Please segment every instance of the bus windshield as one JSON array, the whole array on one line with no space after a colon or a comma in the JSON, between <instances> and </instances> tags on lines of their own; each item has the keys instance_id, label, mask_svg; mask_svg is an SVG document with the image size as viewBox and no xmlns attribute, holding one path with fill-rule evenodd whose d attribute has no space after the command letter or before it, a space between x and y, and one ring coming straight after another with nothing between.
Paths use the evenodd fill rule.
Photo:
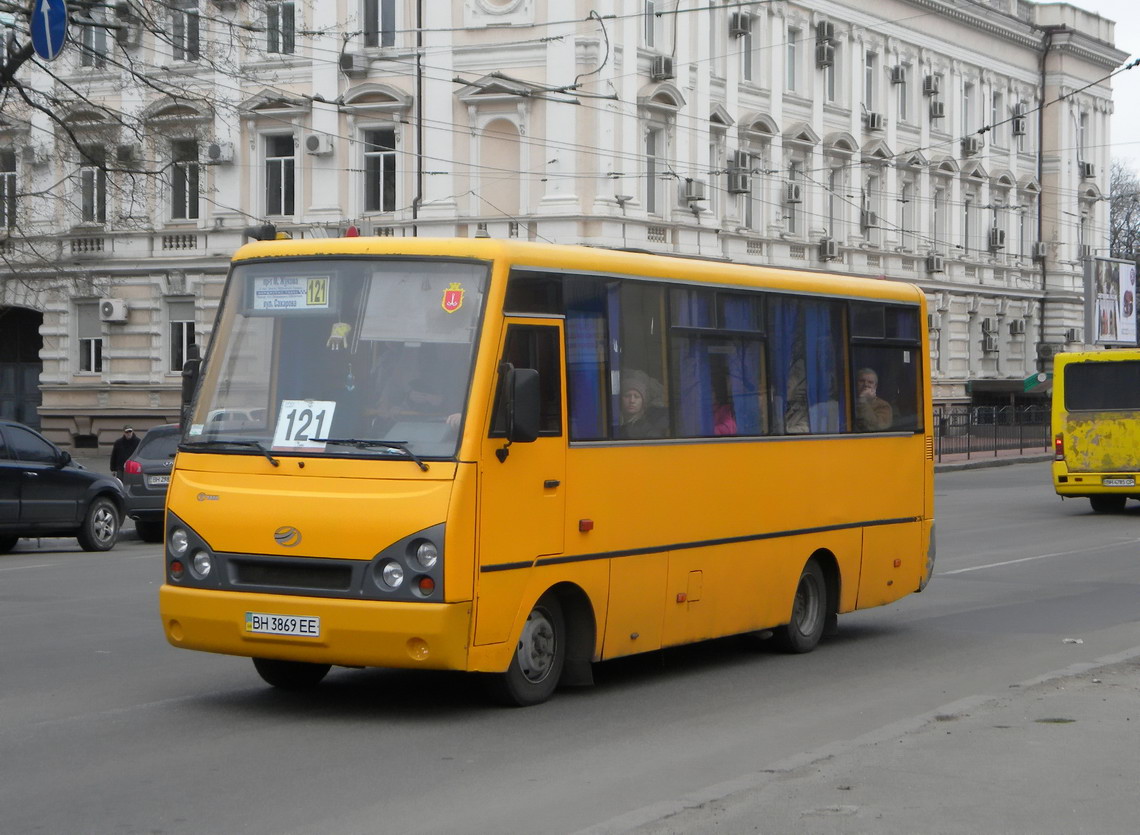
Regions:
<instances>
[{"instance_id":1,"label":"bus windshield","mask_svg":"<svg viewBox=\"0 0 1140 835\"><path fill-rule=\"evenodd\" d=\"M466 404L478 327L489 270L487 263L464 260L324 257L319 259L267 259L234 266L184 443L193 448L249 454L284 453L362 457L454 457Z\"/></svg>"}]
</instances>

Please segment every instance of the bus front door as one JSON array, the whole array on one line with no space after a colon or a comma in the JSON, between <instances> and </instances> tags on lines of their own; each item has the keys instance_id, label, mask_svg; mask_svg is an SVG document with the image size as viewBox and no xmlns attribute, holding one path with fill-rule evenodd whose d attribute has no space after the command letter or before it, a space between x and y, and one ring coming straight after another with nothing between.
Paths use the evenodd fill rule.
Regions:
<instances>
[{"instance_id":1,"label":"bus front door","mask_svg":"<svg viewBox=\"0 0 1140 835\"><path fill-rule=\"evenodd\" d=\"M509 319L500 346L501 362L516 368L533 368L539 372L542 410L540 434L534 442L506 444L504 411L499 392L495 395L489 431L484 439L480 465L479 532L479 575L476 580L477 594L475 644L482 645L508 641L530 573L529 569L539 557L561 554L564 550L565 506L565 446L562 398L562 322L513 318Z\"/></svg>"}]
</instances>

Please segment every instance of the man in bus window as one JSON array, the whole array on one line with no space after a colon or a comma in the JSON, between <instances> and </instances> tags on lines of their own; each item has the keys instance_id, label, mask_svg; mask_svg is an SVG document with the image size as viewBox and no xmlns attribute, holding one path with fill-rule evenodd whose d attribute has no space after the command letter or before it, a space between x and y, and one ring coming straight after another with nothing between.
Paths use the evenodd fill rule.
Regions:
<instances>
[{"instance_id":1,"label":"man in bus window","mask_svg":"<svg viewBox=\"0 0 1140 835\"><path fill-rule=\"evenodd\" d=\"M893 410L888 402L877 396L878 375L872 368L864 367L857 372L856 383L855 423L858 431L881 431L890 428L893 418Z\"/></svg>"}]
</instances>

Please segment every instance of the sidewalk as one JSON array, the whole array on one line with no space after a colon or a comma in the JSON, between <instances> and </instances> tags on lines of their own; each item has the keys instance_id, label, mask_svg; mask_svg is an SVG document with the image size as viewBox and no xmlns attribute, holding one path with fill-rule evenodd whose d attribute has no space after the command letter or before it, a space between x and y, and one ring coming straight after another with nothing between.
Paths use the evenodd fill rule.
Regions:
<instances>
[{"instance_id":1,"label":"sidewalk","mask_svg":"<svg viewBox=\"0 0 1140 835\"><path fill-rule=\"evenodd\" d=\"M1049 461L1053 459L1053 453L1039 449L1022 451L1014 450L984 451L965 453L943 454L940 462L936 456L935 472L942 472L993 467L1020 463Z\"/></svg>"}]
</instances>

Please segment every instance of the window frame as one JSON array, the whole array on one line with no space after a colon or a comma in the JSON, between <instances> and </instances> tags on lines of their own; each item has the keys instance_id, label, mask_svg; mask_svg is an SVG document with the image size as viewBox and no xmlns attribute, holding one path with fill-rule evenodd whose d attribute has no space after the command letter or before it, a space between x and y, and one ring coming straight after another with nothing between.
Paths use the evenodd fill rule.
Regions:
<instances>
[{"instance_id":1,"label":"window frame","mask_svg":"<svg viewBox=\"0 0 1140 835\"><path fill-rule=\"evenodd\" d=\"M292 0L275 0L266 4L266 54L281 55L294 55L296 50L296 3Z\"/></svg>"},{"instance_id":2,"label":"window frame","mask_svg":"<svg viewBox=\"0 0 1140 835\"><path fill-rule=\"evenodd\" d=\"M296 212L297 190L297 146L295 133L269 132L261 135L264 154L263 168L264 180L263 187L265 216L287 218L295 216ZM271 143L287 138L293 144L289 155L271 153ZM280 168L278 176L280 193L276 198L279 202L270 197L274 176L273 167Z\"/></svg>"},{"instance_id":3,"label":"window frame","mask_svg":"<svg viewBox=\"0 0 1140 835\"><path fill-rule=\"evenodd\" d=\"M390 48L396 46L397 16L397 5L395 0L363 0L364 40L366 47L375 48Z\"/></svg>"},{"instance_id":4,"label":"window frame","mask_svg":"<svg viewBox=\"0 0 1140 835\"><path fill-rule=\"evenodd\" d=\"M171 27L170 38L172 59L177 62L193 63L199 61L201 57L201 13L197 0L177 0L170 8L170 21Z\"/></svg>"}]
</instances>

